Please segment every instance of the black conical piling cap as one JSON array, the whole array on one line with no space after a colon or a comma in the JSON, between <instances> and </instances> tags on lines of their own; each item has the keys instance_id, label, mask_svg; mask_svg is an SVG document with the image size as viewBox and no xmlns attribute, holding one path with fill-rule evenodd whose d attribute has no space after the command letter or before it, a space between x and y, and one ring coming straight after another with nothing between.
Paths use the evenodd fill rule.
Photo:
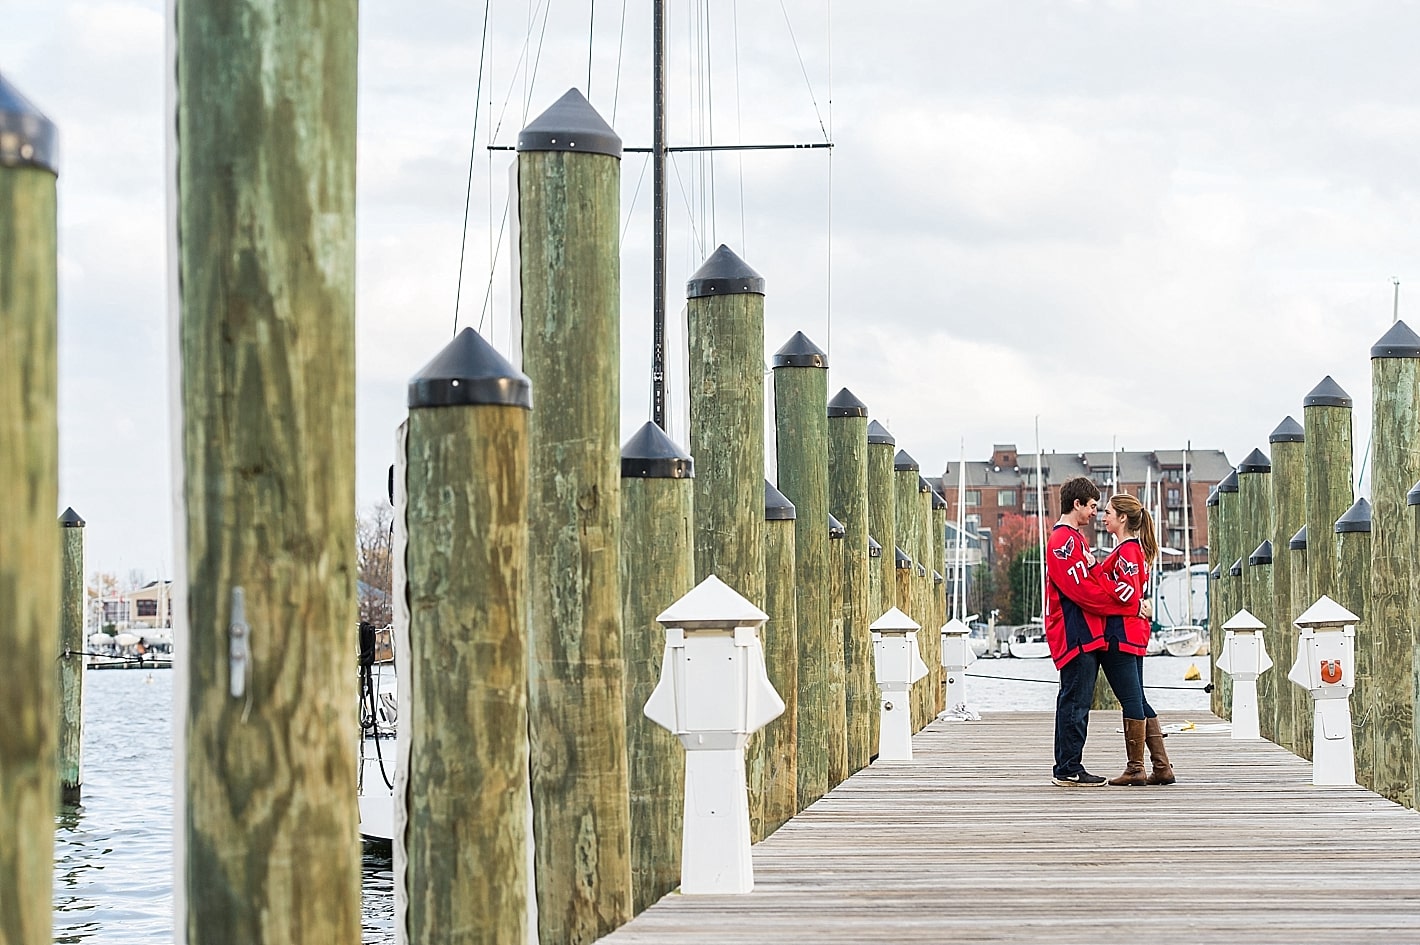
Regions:
<instances>
[{"instance_id":1,"label":"black conical piling cap","mask_svg":"<svg viewBox=\"0 0 1420 945\"><path fill-rule=\"evenodd\" d=\"M831 514L828 515L828 530L830 540L838 540L846 537L846 529L839 520Z\"/></svg>"},{"instance_id":2,"label":"black conical piling cap","mask_svg":"<svg viewBox=\"0 0 1420 945\"><path fill-rule=\"evenodd\" d=\"M1221 565L1220 565L1213 568L1209 575L1210 579L1214 581L1220 580L1221 576Z\"/></svg>"},{"instance_id":3,"label":"black conical piling cap","mask_svg":"<svg viewBox=\"0 0 1420 945\"><path fill-rule=\"evenodd\" d=\"M1229 569L1230 576L1240 576L1242 572L1242 558L1238 558Z\"/></svg>"},{"instance_id":4,"label":"black conical piling cap","mask_svg":"<svg viewBox=\"0 0 1420 945\"><path fill-rule=\"evenodd\" d=\"M1269 443L1300 442L1305 442L1305 432L1303 427L1289 415L1276 427L1269 436Z\"/></svg>"},{"instance_id":5,"label":"black conical piling cap","mask_svg":"<svg viewBox=\"0 0 1420 945\"><path fill-rule=\"evenodd\" d=\"M869 415L867 406L845 387L828 402L826 415L830 418L865 418Z\"/></svg>"},{"instance_id":6,"label":"black conical piling cap","mask_svg":"<svg viewBox=\"0 0 1420 945\"><path fill-rule=\"evenodd\" d=\"M1407 492L1407 506L1413 506L1420 505L1420 480Z\"/></svg>"},{"instance_id":7,"label":"black conical piling cap","mask_svg":"<svg viewBox=\"0 0 1420 945\"><path fill-rule=\"evenodd\" d=\"M826 369L828 365L827 353L814 344L802 331L798 331L773 355L772 364L773 368L788 367L813 367Z\"/></svg>"},{"instance_id":8,"label":"black conical piling cap","mask_svg":"<svg viewBox=\"0 0 1420 945\"><path fill-rule=\"evenodd\" d=\"M1216 484L1210 488L1206 501L1206 506L1211 507L1216 507L1219 501L1218 496L1218 488Z\"/></svg>"},{"instance_id":9,"label":"black conical piling cap","mask_svg":"<svg viewBox=\"0 0 1420 945\"><path fill-rule=\"evenodd\" d=\"M1304 407L1321 406L1352 407L1352 398L1328 375L1310 392L1305 397L1303 403Z\"/></svg>"},{"instance_id":10,"label":"black conical piling cap","mask_svg":"<svg viewBox=\"0 0 1420 945\"><path fill-rule=\"evenodd\" d=\"M619 159L622 155L622 140L576 88L572 88L519 133L517 148L520 152L574 151L608 155Z\"/></svg>"},{"instance_id":11,"label":"black conical piling cap","mask_svg":"<svg viewBox=\"0 0 1420 945\"><path fill-rule=\"evenodd\" d=\"M1233 470L1222 480L1217 484L1217 490L1219 494L1238 493L1238 482L1237 471Z\"/></svg>"},{"instance_id":12,"label":"black conical piling cap","mask_svg":"<svg viewBox=\"0 0 1420 945\"><path fill-rule=\"evenodd\" d=\"M935 493L931 486L924 477L919 474L918 485L919 493Z\"/></svg>"},{"instance_id":13,"label":"black conical piling cap","mask_svg":"<svg viewBox=\"0 0 1420 945\"><path fill-rule=\"evenodd\" d=\"M944 579L942 575L937 571L933 570L932 574L934 585L940 585L944 583Z\"/></svg>"},{"instance_id":14,"label":"black conical piling cap","mask_svg":"<svg viewBox=\"0 0 1420 945\"><path fill-rule=\"evenodd\" d=\"M897 570L911 570L913 566L912 560L900 546L895 548L895 561Z\"/></svg>"},{"instance_id":15,"label":"black conical piling cap","mask_svg":"<svg viewBox=\"0 0 1420 945\"><path fill-rule=\"evenodd\" d=\"M766 478L765 483L765 517L767 521L795 520L796 516L796 509L792 502L785 496L771 483Z\"/></svg>"},{"instance_id":16,"label":"black conical piling cap","mask_svg":"<svg viewBox=\"0 0 1420 945\"><path fill-rule=\"evenodd\" d=\"M413 408L470 405L506 405L532 409L531 381L471 328L465 328L410 380L407 407Z\"/></svg>"},{"instance_id":17,"label":"black conical piling cap","mask_svg":"<svg viewBox=\"0 0 1420 945\"><path fill-rule=\"evenodd\" d=\"M0 167L34 167L57 173L57 132L54 124L42 113L0 73Z\"/></svg>"},{"instance_id":18,"label":"black conical piling cap","mask_svg":"<svg viewBox=\"0 0 1420 945\"><path fill-rule=\"evenodd\" d=\"M1255 448L1237 467L1236 471L1241 474L1270 473L1271 469L1271 462L1267 455L1262 453L1260 449Z\"/></svg>"},{"instance_id":19,"label":"black conical piling cap","mask_svg":"<svg viewBox=\"0 0 1420 945\"><path fill-rule=\"evenodd\" d=\"M882 554L882 545L869 535L868 544L868 553L870 558L880 558Z\"/></svg>"},{"instance_id":20,"label":"black conical piling cap","mask_svg":"<svg viewBox=\"0 0 1420 945\"><path fill-rule=\"evenodd\" d=\"M1371 359L1388 358L1409 358L1420 357L1420 337L1402 321L1396 321L1389 330L1372 346L1370 353Z\"/></svg>"},{"instance_id":21,"label":"black conical piling cap","mask_svg":"<svg viewBox=\"0 0 1420 945\"><path fill-rule=\"evenodd\" d=\"M77 527L81 528L85 526L85 522L72 507L68 507L59 519L59 523L64 527Z\"/></svg>"},{"instance_id":22,"label":"black conical piling cap","mask_svg":"<svg viewBox=\"0 0 1420 945\"><path fill-rule=\"evenodd\" d=\"M654 422L648 421L623 445L621 452L621 477L626 478L647 478L686 479L693 478L693 458L678 445Z\"/></svg>"},{"instance_id":23,"label":"black conical piling cap","mask_svg":"<svg viewBox=\"0 0 1420 945\"><path fill-rule=\"evenodd\" d=\"M867 440L870 445L882 445L895 446L895 438L878 421L874 420L869 423Z\"/></svg>"},{"instance_id":24,"label":"black conical piling cap","mask_svg":"<svg viewBox=\"0 0 1420 945\"><path fill-rule=\"evenodd\" d=\"M1372 513L1371 504L1364 497L1358 499L1335 523L1334 527L1337 534L1348 533L1370 533L1372 523Z\"/></svg>"},{"instance_id":25,"label":"black conical piling cap","mask_svg":"<svg viewBox=\"0 0 1420 945\"><path fill-rule=\"evenodd\" d=\"M904 450L900 450L895 454L894 463L894 469L897 471L918 471L920 467L916 460Z\"/></svg>"},{"instance_id":26,"label":"black conical piling cap","mask_svg":"<svg viewBox=\"0 0 1420 945\"><path fill-rule=\"evenodd\" d=\"M1270 540L1264 540L1252 553L1248 559L1249 566L1266 565L1270 565L1273 561L1273 547Z\"/></svg>"},{"instance_id":27,"label":"black conical piling cap","mask_svg":"<svg viewBox=\"0 0 1420 945\"><path fill-rule=\"evenodd\" d=\"M765 295L765 280L725 245L721 244L687 282L686 298L691 299L711 296L741 294Z\"/></svg>"},{"instance_id":28,"label":"black conical piling cap","mask_svg":"<svg viewBox=\"0 0 1420 945\"><path fill-rule=\"evenodd\" d=\"M1288 544L1289 550L1306 550L1307 546L1307 526L1303 525L1291 538Z\"/></svg>"},{"instance_id":29,"label":"black conical piling cap","mask_svg":"<svg viewBox=\"0 0 1420 945\"><path fill-rule=\"evenodd\" d=\"M927 570L925 566L919 563L916 566L916 573L919 578L927 576Z\"/></svg>"},{"instance_id":30,"label":"black conical piling cap","mask_svg":"<svg viewBox=\"0 0 1420 945\"><path fill-rule=\"evenodd\" d=\"M943 510L947 508L948 504L944 497L934 489L932 492L932 508L934 511L939 510Z\"/></svg>"}]
</instances>

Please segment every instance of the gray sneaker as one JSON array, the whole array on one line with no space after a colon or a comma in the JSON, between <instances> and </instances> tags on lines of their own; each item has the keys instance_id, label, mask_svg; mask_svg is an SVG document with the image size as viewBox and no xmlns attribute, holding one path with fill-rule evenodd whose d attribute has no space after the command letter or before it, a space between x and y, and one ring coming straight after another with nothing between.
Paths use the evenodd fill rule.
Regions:
<instances>
[{"instance_id":1,"label":"gray sneaker","mask_svg":"<svg viewBox=\"0 0 1420 945\"><path fill-rule=\"evenodd\" d=\"M1105 785L1108 780L1104 777L1092 775L1086 771L1082 770L1064 777L1052 777L1052 783L1059 786L1074 787L1097 787Z\"/></svg>"}]
</instances>

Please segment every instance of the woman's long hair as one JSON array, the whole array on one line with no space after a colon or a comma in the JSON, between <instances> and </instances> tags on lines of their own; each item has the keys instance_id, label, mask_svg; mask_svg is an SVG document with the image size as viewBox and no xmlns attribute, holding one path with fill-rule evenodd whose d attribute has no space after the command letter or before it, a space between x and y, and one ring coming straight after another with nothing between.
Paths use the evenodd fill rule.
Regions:
<instances>
[{"instance_id":1,"label":"woman's long hair","mask_svg":"<svg viewBox=\"0 0 1420 945\"><path fill-rule=\"evenodd\" d=\"M1135 497L1126 493L1112 495L1108 504L1114 509L1115 513L1125 519L1128 529L1138 535L1147 562L1151 567L1160 552L1155 532L1155 525L1151 515Z\"/></svg>"}]
</instances>

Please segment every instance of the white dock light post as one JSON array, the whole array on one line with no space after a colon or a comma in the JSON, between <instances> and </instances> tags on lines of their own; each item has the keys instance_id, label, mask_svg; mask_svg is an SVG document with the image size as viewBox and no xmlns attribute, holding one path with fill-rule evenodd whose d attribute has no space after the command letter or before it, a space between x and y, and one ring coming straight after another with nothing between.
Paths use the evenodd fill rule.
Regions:
<instances>
[{"instance_id":1,"label":"white dock light post","mask_svg":"<svg viewBox=\"0 0 1420 945\"><path fill-rule=\"evenodd\" d=\"M965 670L977 658L969 645L970 628L959 619L953 618L941 627L941 662L946 676L945 697L947 714L959 708L966 709L966 697Z\"/></svg>"},{"instance_id":2,"label":"white dock light post","mask_svg":"<svg viewBox=\"0 0 1420 945\"><path fill-rule=\"evenodd\" d=\"M712 574L656 618L667 631L660 679L644 708L646 717L675 734L686 750L684 823L682 845L681 890L683 894L747 894L753 887L750 826L743 750L750 735L780 715L786 706L769 681L757 629L768 619L768 615Z\"/></svg>"},{"instance_id":3,"label":"white dock light post","mask_svg":"<svg viewBox=\"0 0 1420 945\"><path fill-rule=\"evenodd\" d=\"M1354 747L1349 699L1354 687L1354 641L1357 616L1324 594L1293 623L1300 629L1296 661L1288 675L1290 680L1309 691L1314 703L1313 739L1313 785L1350 785L1355 783Z\"/></svg>"},{"instance_id":4,"label":"white dock light post","mask_svg":"<svg viewBox=\"0 0 1420 945\"><path fill-rule=\"evenodd\" d=\"M1219 670L1230 675L1233 680L1231 710L1232 726L1231 737L1235 740L1253 740L1261 738L1257 694L1257 677L1274 665L1266 652L1262 632L1267 627L1256 617L1244 608L1223 624L1225 636L1218 664Z\"/></svg>"},{"instance_id":5,"label":"white dock light post","mask_svg":"<svg viewBox=\"0 0 1420 945\"><path fill-rule=\"evenodd\" d=\"M892 607L870 626L873 636L877 680L881 694L879 760L912 760L911 729L912 722L910 698L912 684L928 675L929 669L920 655L916 635L920 625L897 607Z\"/></svg>"}]
</instances>

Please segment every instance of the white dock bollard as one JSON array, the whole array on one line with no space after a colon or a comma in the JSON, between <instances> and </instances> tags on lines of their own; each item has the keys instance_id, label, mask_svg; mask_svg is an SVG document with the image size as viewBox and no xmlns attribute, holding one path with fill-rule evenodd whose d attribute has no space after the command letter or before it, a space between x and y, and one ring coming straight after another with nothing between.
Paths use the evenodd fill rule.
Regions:
<instances>
[{"instance_id":1,"label":"white dock bollard","mask_svg":"<svg viewBox=\"0 0 1420 945\"><path fill-rule=\"evenodd\" d=\"M970 628L959 619L954 618L941 627L941 662L944 669L946 711L939 717L957 720L978 720L980 716L967 706L966 678L965 670L977 658L969 643Z\"/></svg>"},{"instance_id":2,"label":"white dock bollard","mask_svg":"<svg viewBox=\"0 0 1420 945\"><path fill-rule=\"evenodd\" d=\"M894 606L870 626L873 636L877 680L880 690L881 710L879 760L912 760L910 691L913 683L928 675L929 669L921 657L916 637L920 624Z\"/></svg>"},{"instance_id":3,"label":"white dock bollard","mask_svg":"<svg viewBox=\"0 0 1420 945\"><path fill-rule=\"evenodd\" d=\"M1231 736L1233 740L1252 740L1261 738L1257 697L1257 677L1272 667L1273 662L1266 652L1262 631L1266 629L1264 624L1247 610L1243 609L1223 624L1225 636L1218 662L1218 669L1232 677Z\"/></svg>"},{"instance_id":4,"label":"white dock bollard","mask_svg":"<svg viewBox=\"0 0 1420 945\"><path fill-rule=\"evenodd\" d=\"M1313 747L1313 785L1350 785L1355 783L1354 745L1349 700L1354 687L1354 636L1358 617L1324 594L1293 623L1300 629L1296 661L1288 675L1290 680L1308 690L1314 702Z\"/></svg>"},{"instance_id":5,"label":"white dock bollard","mask_svg":"<svg viewBox=\"0 0 1420 945\"><path fill-rule=\"evenodd\" d=\"M681 887L682 894L746 894L753 889L750 827L744 757L747 737L783 713L785 704L769 680L757 631L769 616L712 574L656 618L667 629L661 676L643 710L648 719L676 734L686 751Z\"/></svg>"}]
</instances>

